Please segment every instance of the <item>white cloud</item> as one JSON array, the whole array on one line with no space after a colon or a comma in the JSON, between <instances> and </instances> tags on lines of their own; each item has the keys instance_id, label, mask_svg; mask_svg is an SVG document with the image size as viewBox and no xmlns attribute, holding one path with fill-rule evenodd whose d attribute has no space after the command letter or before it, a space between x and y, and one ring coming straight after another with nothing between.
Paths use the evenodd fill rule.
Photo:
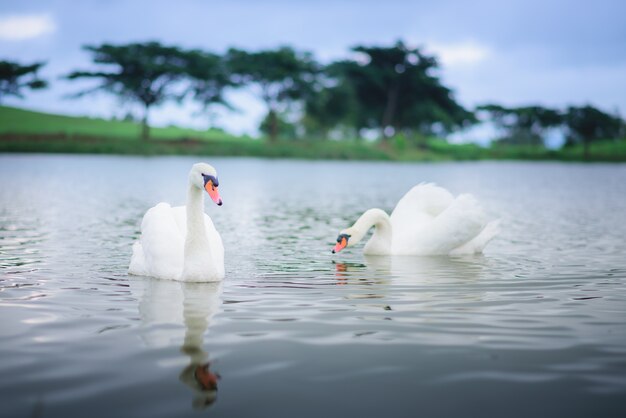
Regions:
<instances>
[{"instance_id":1,"label":"white cloud","mask_svg":"<svg viewBox=\"0 0 626 418\"><path fill-rule=\"evenodd\" d=\"M30 39L39 37L53 32L57 29L55 23L51 16L44 14L39 15L16 15L0 17L0 40L15 41Z\"/></svg>"},{"instance_id":2,"label":"white cloud","mask_svg":"<svg viewBox=\"0 0 626 418\"><path fill-rule=\"evenodd\" d=\"M443 65L447 67L473 65L481 62L488 58L491 54L491 50L486 46L473 41L466 41L458 43L446 43L431 42L426 44L428 51L433 53L438 56Z\"/></svg>"}]
</instances>

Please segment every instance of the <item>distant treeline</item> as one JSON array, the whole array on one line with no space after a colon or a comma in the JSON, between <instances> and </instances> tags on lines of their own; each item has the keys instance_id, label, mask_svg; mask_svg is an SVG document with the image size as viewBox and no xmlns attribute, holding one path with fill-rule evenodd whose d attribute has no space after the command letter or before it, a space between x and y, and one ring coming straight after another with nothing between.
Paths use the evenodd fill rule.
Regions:
<instances>
[{"instance_id":1,"label":"distant treeline","mask_svg":"<svg viewBox=\"0 0 626 418\"><path fill-rule=\"evenodd\" d=\"M224 94L229 90L247 88L266 104L267 114L260 127L272 142L280 138L297 139L358 138L373 131L383 143L393 136L400 136L416 146L426 146L428 137L443 137L481 122L491 121L502 134L497 140L507 143L544 146L547 132L553 129L562 130L568 144L583 143L587 149L590 142L601 139L616 139L626 136L626 124L619 115L605 112L590 105L557 109L535 106L509 108L494 104L484 105L472 110L464 108L438 77L439 64L436 58L399 42L391 46L357 46L352 48L348 58L322 66L311 53L298 51L290 47L253 51L231 48L224 54L147 42L118 45L106 44L83 47L92 57L95 69L74 71L64 77L68 80L93 79L98 82L94 88L80 92L76 96L105 91L121 98L141 104L145 110L143 120L143 138L149 138L148 116L150 109L167 101L179 101L190 98L200 104L206 112L217 106L235 110ZM7 95L20 96L23 90L45 88L48 83L36 75L44 63L26 65L0 60L0 100Z\"/></svg>"}]
</instances>

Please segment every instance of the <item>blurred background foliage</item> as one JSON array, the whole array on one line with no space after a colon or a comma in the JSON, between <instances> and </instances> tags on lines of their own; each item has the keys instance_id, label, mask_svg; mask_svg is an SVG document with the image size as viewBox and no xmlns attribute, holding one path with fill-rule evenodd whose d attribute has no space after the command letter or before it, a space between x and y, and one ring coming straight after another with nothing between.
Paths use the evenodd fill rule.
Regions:
<instances>
[{"instance_id":1,"label":"blurred background foliage","mask_svg":"<svg viewBox=\"0 0 626 418\"><path fill-rule=\"evenodd\" d=\"M188 143L201 140L234 140L232 136L218 129L210 129L206 132L180 128L158 128L150 132L149 117L151 109L166 102L179 102L188 98L198 103L208 119L217 106L239 112L226 98L229 90L246 89L258 97L267 109L259 129L267 146L283 143L281 150L289 150L289 144L345 142L345 158L351 158L351 147L362 142L382 150L371 153L373 158L437 159L442 155L454 158L553 158L560 156L548 146L547 137L556 133L564 138L561 157L592 159L591 144L606 143L599 147L618 159L626 159L622 153L626 126L620 115L607 112L590 105L557 109L540 106L508 107L492 102L470 109L463 107L440 78L440 65L436 57L398 41L392 45L374 46L358 45L352 48L344 59L321 65L311 53L287 46L271 49L253 51L231 48L223 54L195 49L190 50L157 42L88 45L83 48L91 57L93 65L91 69L76 69L57 82L65 82L82 79L94 80L91 89L75 92L77 97L101 91L140 105L144 109L139 125L131 115L124 121L101 121L85 118L57 117L40 114L37 122L23 120L37 116L0 107L2 149L12 151L34 146L32 137L7 145L17 135L29 134L70 136L78 143L81 136L91 138L92 143L103 136L120 139L139 138L149 144L148 139L186 139ZM38 77L37 72L45 63L24 64L0 60L0 100L9 95L20 96L29 90L45 88L50 81ZM473 144L465 146L446 143L450 135L484 123L492 124L498 134L493 139L490 154ZM246 154L244 142L253 139L245 137L234 142ZM151 145L137 145L131 152L147 152ZM329 155L319 152L325 145L318 145L311 157ZM262 154L254 144L249 154ZM236 150L226 147L222 152L238 154ZM46 143L39 138L40 149Z\"/></svg>"}]
</instances>

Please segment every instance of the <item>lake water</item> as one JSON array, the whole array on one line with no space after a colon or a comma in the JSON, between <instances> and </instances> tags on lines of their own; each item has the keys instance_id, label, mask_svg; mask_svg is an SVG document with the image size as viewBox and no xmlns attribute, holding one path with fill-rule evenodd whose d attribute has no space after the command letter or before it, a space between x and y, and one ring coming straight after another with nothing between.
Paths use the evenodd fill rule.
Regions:
<instances>
[{"instance_id":1,"label":"lake water","mask_svg":"<svg viewBox=\"0 0 626 418\"><path fill-rule=\"evenodd\" d=\"M0 161L0 398L3 417L178 417L207 415L225 417L414 417L419 416L626 417L626 165L495 162L416 164L348 162L314 162L223 158L2 155ZM350 225L366 208L377 207L390 211L408 188L422 181L433 181L455 193L474 193L493 218L502 218L502 232L479 257L364 257L361 245L335 255L329 253L339 230ZM203 160L217 167L224 206L218 207L207 199L205 209L222 235L226 251L226 279L220 284L187 284L128 276L126 271L143 212L160 201L184 205L188 172L192 163Z\"/></svg>"}]
</instances>

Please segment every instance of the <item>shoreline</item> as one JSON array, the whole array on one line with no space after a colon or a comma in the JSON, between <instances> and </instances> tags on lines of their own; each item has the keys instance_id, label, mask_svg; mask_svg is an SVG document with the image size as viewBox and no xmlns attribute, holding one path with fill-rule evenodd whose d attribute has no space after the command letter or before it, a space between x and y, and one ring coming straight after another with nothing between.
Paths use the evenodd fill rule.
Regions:
<instances>
[{"instance_id":1,"label":"shoreline","mask_svg":"<svg viewBox=\"0 0 626 418\"><path fill-rule=\"evenodd\" d=\"M485 149L475 145L451 145L442 140L431 141L425 149L403 147L399 149L390 144L384 147L377 144L353 141L281 141L271 143L258 139L233 139L215 140L191 138L153 139L147 141L89 135L69 135L64 133L48 134L19 134L5 133L0 135L0 153L100 154L150 156L183 155L194 155L299 159L312 160L348 160L416 162L455 161L512 161L612 162L617 163L626 162L626 153L619 149L624 141L609 143L596 144L599 150L594 152L594 145L590 158L585 159L580 149L551 150L535 147L496 146Z\"/></svg>"}]
</instances>

